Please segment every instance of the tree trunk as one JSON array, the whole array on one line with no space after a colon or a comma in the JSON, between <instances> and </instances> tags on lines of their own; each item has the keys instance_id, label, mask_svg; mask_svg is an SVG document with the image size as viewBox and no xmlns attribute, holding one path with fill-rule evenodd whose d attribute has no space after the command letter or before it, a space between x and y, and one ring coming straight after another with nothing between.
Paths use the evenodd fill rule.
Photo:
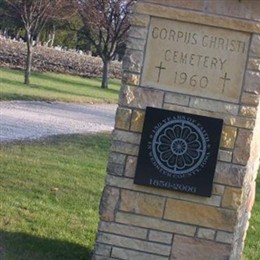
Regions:
<instances>
[{"instance_id":1,"label":"tree trunk","mask_svg":"<svg viewBox=\"0 0 260 260\"><path fill-rule=\"evenodd\" d=\"M31 38L30 34L27 34L27 54L25 67L24 80L24 84L29 85L30 81L31 70L32 64L32 47Z\"/></svg>"},{"instance_id":2,"label":"tree trunk","mask_svg":"<svg viewBox=\"0 0 260 260\"><path fill-rule=\"evenodd\" d=\"M108 79L109 67L109 63L111 63L107 60L103 60L103 68L102 83L101 88L103 88L107 89L108 87Z\"/></svg>"}]
</instances>

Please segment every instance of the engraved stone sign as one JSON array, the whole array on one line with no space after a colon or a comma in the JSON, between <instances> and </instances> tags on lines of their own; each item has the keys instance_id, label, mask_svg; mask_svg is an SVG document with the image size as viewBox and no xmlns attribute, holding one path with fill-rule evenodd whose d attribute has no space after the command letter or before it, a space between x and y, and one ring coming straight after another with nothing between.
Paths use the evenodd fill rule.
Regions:
<instances>
[{"instance_id":1,"label":"engraved stone sign","mask_svg":"<svg viewBox=\"0 0 260 260\"><path fill-rule=\"evenodd\" d=\"M207 196L211 196L212 185L223 122L223 120L201 116L164 110L155 108L147 107L140 149L139 153L135 178L135 184L140 184L200 195Z\"/></svg>"},{"instance_id":2,"label":"engraved stone sign","mask_svg":"<svg viewBox=\"0 0 260 260\"><path fill-rule=\"evenodd\" d=\"M142 76L141 81L141 85L171 91L205 97L237 103L239 101L246 63L250 34L219 28L214 28L207 26L187 23L153 17L150 24Z\"/></svg>"},{"instance_id":3,"label":"engraved stone sign","mask_svg":"<svg viewBox=\"0 0 260 260\"><path fill-rule=\"evenodd\" d=\"M94 255L94 259L116 259L120 260L153 259L243 259L242 253L252 208L255 197L257 171L260 160L260 65L260 15L259 8L260 0L223 0L219 1L199 0L184 1L176 0L145 0L136 2L130 21L132 27L128 33L126 51L123 63L122 82L108 162L105 186L99 208L100 220Z\"/></svg>"}]
</instances>

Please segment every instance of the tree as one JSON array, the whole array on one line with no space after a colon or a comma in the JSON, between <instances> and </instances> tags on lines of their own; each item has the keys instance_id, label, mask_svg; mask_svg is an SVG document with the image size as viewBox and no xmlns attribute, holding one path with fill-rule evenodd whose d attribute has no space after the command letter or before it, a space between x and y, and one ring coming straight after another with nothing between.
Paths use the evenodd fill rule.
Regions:
<instances>
[{"instance_id":1,"label":"tree","mask_svg":"<svg viewBox=\"0 0 260 260\"><path fill-rule=\"evenodd\" d=\"M1 33L5 36L14 38L18 36L19 33L23 33L23 28L24 28L21 20L19 19L14 19L14 18L9 16L8 13L9 13L8 10L9 7L5 0L0 0L0 23Z\"/></svg>"},{"instance_id":2,"label":"tree","mask_svg":"<svg viewBox=\"0 0 260 260\"><path fill-rule=\"evenodd\" d=\"M56 20L52 20L48 22L47 23L44 29L41 34L41 40L42 40L50 47L56 46L60 46L69 48L73 49L77 48L78 38L78 33L82 27L83 26L81 18L77 13L71 17L66 18L68 19Z\"/></svg>"},{"instance_id":3,"label":"tree","mask_svg":"<svg viewBox=\"0 0 260 260\"><path fill-rule=\"evenodd\" d=\"M74 1L70 0L4 0L7 5L7 11L9 16L22 21L26 33L27 55L25 67L24 83L29 85L32 64L33 46L34 41L37 40L41 32L48 21L58 19L62 19L72 15L74 8Z\"/></svg>"},{"instance_id":4,"label":"tree","mask_svg":"<svg viewBox=\"0 0 260 260\"><path fill-rule=\"evenodd\" d=\"M127 31L130 27L129 20L129 15L132 9L133 5L135 1L133 0L76 0L78 4L78 8L85 28L86 35L89 40L95 48L97 53L101 58L103 62L103 72L101 88L108 88L108 78L109 64L116 54L120 49L124 43Z\"/></svg>"}]
</instances>

